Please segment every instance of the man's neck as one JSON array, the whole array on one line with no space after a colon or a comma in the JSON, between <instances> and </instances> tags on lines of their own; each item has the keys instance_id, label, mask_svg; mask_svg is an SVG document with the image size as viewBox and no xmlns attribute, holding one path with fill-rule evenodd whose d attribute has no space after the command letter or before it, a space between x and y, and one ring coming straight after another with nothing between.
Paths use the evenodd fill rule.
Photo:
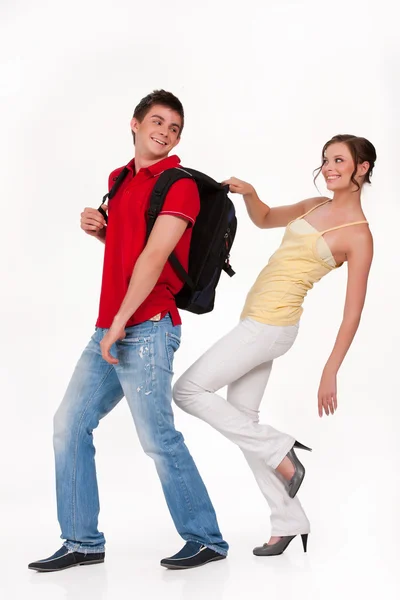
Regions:
<instances>
[{"instance_id":1,"label":"man's neck","mask_svg":"<svg viewBox=\"0 0 400 600\"><path fill-rule=\"evenodd\" d=\"M135 160L135 173L138 173L140 169L145 168L147 168L167 158L167 156L157 159L154 160L146 158L145 156L139 155L135 153L134 162Z\"/></svg>"}]
</instances>

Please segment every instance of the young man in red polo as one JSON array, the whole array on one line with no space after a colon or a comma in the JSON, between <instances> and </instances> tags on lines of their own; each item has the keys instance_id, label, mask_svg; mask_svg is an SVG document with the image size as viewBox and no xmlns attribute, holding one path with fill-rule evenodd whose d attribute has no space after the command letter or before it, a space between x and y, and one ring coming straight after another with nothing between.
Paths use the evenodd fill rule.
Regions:
<instances>
[{"instance_id":1,"label":"young man in red polo","mask_svg":"<svg viewBox=\"0 0 400 600\"><path fill-rule=\"evenodd\" d=\"M226 557L228 546L221 536L214 509L203 482L181 434L175 429L171 403L171 384L174 353L179 348L181 323L174 296L183 284L167 260L173 250L183 266L187 268L192 227L201 206L195 181L184 179L173 183L146 245L146 217L151 193L159 175L166 169L177 167L180 162L177 156L167 156L179 142L184 124L184 114L181 102L171 93L159 90L143 98L136 108L131 123L136 155L128 166L128 173L109 204L108 223L96 209L86 208L81 217L81 229L106 244L98 321L95 332L78 363L63 400L55 416L54 439L58 516L64 545L51 557L30 564L29 568L39 571L56 571L77 565L103 562L105 555L105 537L98 529L99 502L92 432L125 395L128 402L142 447L154 461L175 527L186 543L179 553L160 562L166 568L189 568ZM109 177L110 188L122 169L116 169Z\"/></svg>"}]
</instances>

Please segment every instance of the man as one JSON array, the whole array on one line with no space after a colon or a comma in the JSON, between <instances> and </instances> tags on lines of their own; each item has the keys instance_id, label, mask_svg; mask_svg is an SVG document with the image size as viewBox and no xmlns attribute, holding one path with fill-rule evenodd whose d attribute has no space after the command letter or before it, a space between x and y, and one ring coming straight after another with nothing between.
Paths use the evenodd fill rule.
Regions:
<instances>
[{"instance_id":1,"label":"man","mask_svg":"<svg viewBox=\"0 0 400 600\"><path fill-rule=\"evenodd\" d=\"M129 171L109 205L108 224L97 209L86 208L81 216L81 227L88 234L105 243L105 253L99 313L95 332L79 361L60 407L55 415L54 438L58 515L64 545L52 557L30 564L29 568L39 571L55 571L77 565L103 562L105 555L105 537L98 529L99 502L92 433L102 419L126 396L143 450L154 460L168 506L177 530L186 543L180 552L161 561L161 565L170 568L190 568L226 557L228 546L221 536L212 503L182 436L175 428L171 404L171 386L173 357L180 344L180 319L174 297L183 284L167 260L173 250L183 266L187 269L192 226L201 207L196 183L186 178L172 185L146 245L146 218L151 192L161 172L179 165L179 157L167 155L179 143L184 123L184 112L181 102L170 93L160 89L143 98L136 108L131 123L136 155L128 166ZM119 168L109 176L109 189L123 169Z\"/></svg>"}]
</instances>

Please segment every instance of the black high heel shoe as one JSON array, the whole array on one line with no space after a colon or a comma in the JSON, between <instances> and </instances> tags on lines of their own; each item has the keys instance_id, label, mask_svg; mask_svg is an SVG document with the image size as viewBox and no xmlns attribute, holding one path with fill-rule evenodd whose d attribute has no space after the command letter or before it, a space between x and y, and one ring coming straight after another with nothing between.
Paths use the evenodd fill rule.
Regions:
<instances>
[{"instance_id":1,"label":"black high heel shoe","mask_svg":"<svg viewBox=\"0 0 400 600\"><path fill-rule=\"evenodd\" d=\"M294 535L292 536L283 536L279 541L272 545L264 544L263 546L254 548L252 553L257 556L274 556L282 554L290 543L296 536ZM307 553L307 548L308 534L301 534L304 552Z\"/></svg>"},{"instance_id":2,"label":"black high heel shoe","mask_svg":"<svg viewBox=\"0 0 400 600\"><path fill-rule=\"evenodd\" d=\"M296 495L303 481L305 474L305 468L298 458L294 451L294 448L302 449L308 451L312 452L312 449L304 445L297 441L296 440L291 450L286 455L292 463L295 469L293 477L285 482L285 486L287 490L288 494L290 498L294 498Z\"/></svg>"}]
</instances>

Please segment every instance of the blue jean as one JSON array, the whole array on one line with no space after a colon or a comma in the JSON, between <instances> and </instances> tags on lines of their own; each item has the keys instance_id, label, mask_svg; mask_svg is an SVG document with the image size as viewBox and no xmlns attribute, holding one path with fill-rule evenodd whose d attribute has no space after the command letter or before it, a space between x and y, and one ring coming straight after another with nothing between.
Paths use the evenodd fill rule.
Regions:
<instances>
[{"instance_id":1,"label":"blue jean","mask_svg":"<svg viewBox=\"0 0 400 600\"><path fill-rule=\"evenodd\" d=\"M195 464L185 444L182 434L175 429L171 401L171 385L174 354L180 344L180 326L174 327L168 314L163 320L146 322L126 329L126 337L112 346L111 353L119 359L118 365L111 365L102 359L99 343L108 330L97 328L77 365L62 402L54 418L54 444L56 467L57 506L62 538L69 549L86 553L104 551L105 537L98 529L99 499L95 463L95 450L93 442L93 431L99 423L118 403L125 396L128 402L143 451L154 460L168 506L177 531L185 541L197 541L222 554L227 554L228 545L222 538L212 503Z\"/></svg>"}]
</instances>

